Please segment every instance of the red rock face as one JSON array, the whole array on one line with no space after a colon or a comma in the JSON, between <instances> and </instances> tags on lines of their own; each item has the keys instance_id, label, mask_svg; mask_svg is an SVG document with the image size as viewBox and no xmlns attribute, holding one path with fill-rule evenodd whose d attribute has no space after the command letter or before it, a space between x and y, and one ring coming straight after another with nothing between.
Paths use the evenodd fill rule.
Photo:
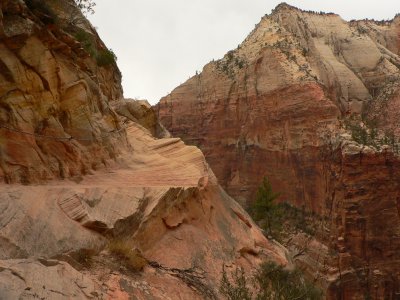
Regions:
<instances>
[{"instance_id":1,"label":"red rock face","mask_svg":"<svg viewBox=\"0 0 400 300\"><path fill-rule=\"evenodd\" d=\"M358 152L344 153L337 152L336 166L332 171L337 179L333 182L331 235L336 238L332 245L338 253L336 263L343 277L340 281L344 285L340 286L334 284L330 286L329 299L362 299L367 295L371 295L373 299L397 299L399 291L399 271L396 263L399 259L400 235L399 200L399 159L391 153Z\"/></svg>"},{"instance_id":2,"label":"red rock face","mask_svg":"<svg viewBox=\"0 0 400 300\"><path fill-rule=\"evenodd\" d=\"M366 25L364 31L352 23L347 23L334 14L319 14L300 11L287 5L280 5L270 16L266 16L244 42L220 60L206 65L202 73L193 77L162 99L156 108L161 121L173 135L181 137L186 143L199 145L223 187L242 203L251 200L264 175L269 177L275 191L281 192L280 200L314 211L326 220L322 232L317 234L314 248L303 258L298 258L298 262L313 274L320 273L322 286L326 288L328 299L363 299L370 296L374 299L395 299L400 294L398 257L395 250L399 245L400 230L398 203L400 183L397 169L400 159L388 146L355 143L354 133L345 126L348 117L374 121L381 136L388 128L397 135L399 65L395 39L387 43L379 42L383 35L377 32L375 37ZM388 36L396 36L398 18L391 22L377 25ZM318 253L319 247L328 249L324 255ZM367 133L372 129L364 126Z\"/></svg>"},{"instance_id":3,"label":"red rock face","mask_svg":"<svg viewBox=\"0 0 400 300\"><path fill-rule=\"evenodd\" d=\"M219 288L223 267L229 274L242 267L248 277L266 259L291 267L284 247L267 239L243 208L222 189L200 149L186 145L178 138L154 138L170 136L164 127L160 125L152 108L146 101L122 100L121 78L115 62L104 63L98 56L106 47L72 1L39 1L1 0L0 5L0 299L42 298L49 299L105 299L221 299ZM74 16L82 17L79 27L70 26L65 19L71 8ZM122 245L124 255L113 253L112 245ZM60 17L54 25L51 12ZM91 48L83 49L88 42Z\"/></svg>"},{"instance_id":4,"label":"red rock face","mask_svg":"<svg viewBox=\"0 0 400 300\"><path fill-rule=\"evenodd\" d=\"M281 199L295 199L297 206L306 205L321 213L325 206L312 200L316 198L323 198L326 188L321 161L320 147L323 143L323 132L336 124L339 112L336 106L325 97L322 87L314 83L289 86L258 97L236 98L219 101L210 105L202 101L196 105L201 109L192 111L193 104L188 101L176 101L167 99L159 105L161 119L172 134L181 136L185 141L193 143L201 147L221 184L227 188L228 192L240 199L251 199L263 176L269 175L274 187L282 193ZM189 129L190 124L194 125L195 131ZM166 115L168 111L174 112L170 115Z\"/></svg>"},{"instance_id":5,"label":"red rock face","mask_svg":"<svg viewBox=\"0 0 400 300\"><path fill-rule=\"evenodd\" d=\"M110 106L111 101L122 98L121 75L115 63L101 65L88 50L83 49L85 43L89 43L93 51L97 51L97 55L106 49L94 30L78 9L66 1L57 3L47 2L30 8L22 1L9 1L0 2L0 175L0 180L10 183L19 182L25 183L42 182L50 179L74 177L90 173L94 169L98 169L127 149L126 134L116 132L122 128L117 116ZM68 25L67 15L81 16L80 27ZM46 9L56 15L64 16L58 19L58 25L41 10ZM84 37L85 41L78 42L78 34Z\"/></svg>"}]
</instances>

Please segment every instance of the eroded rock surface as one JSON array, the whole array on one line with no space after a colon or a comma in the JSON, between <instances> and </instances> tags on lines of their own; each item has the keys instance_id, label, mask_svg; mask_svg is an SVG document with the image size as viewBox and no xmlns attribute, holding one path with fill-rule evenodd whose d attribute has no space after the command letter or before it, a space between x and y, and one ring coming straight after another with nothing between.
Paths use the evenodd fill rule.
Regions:
<instances>
[{"instance_id":1,"label":"eroded rock surface","mask_svg":"<svg viewBox=\"0 0 400 300\"><path fill-rule=\"evenodd\" d=\"M1 299L92 299L104 299L104 295L101 291L99 285L73 268L67 263L54 260L47 260L43 259L37 260L21 260L13 259L11 260L4 260L0 261L0 295Z\"/></svg>"},{"instance_id":2,"label":"eroded rock surface","mask_svg":"<svg viewBox=\"0 0 400 300\"><path fill-rule=\"evenodd\" d=\"M31 276L24 264L40 265L40 261L31 262L32 257L39 257L59 259L82 249L93 249L99 252L107 243L107 236L117 236L133 243L153 265L145 268L144 273L136 274L137 279L131 279L117 270L113 276L107 278L107 284L112 287L96 289L96 293L112 296L116 289L124 290L123 284L133 287L139 279L148 282L150 295L159 286L164 290L154 294L155 299L164 299L165 295L173 299L177 295L184 298L193 293L198 298L217 297L222 265L242 266L249 271L265 257L286 265L285 250L266 239L244 210L222 190L199 149L188 145L175 138L156 140L138 124L132 123L127 130L129 142L135 146L135 151L121 156L121 163L82 178L79 184L69 181L53 181L44 186L2 185L0 189L2 211L0 217L2 221L0 229L1 245L1 258L6 267L9 263L8 258L21 258L19 268L24 269L27 276ZM193 292L185 282L176 277L169 279L170 273L192 269L202 273L199 287ZM96 267L85 271L86 277L100 287L107 268L104 261ZM0 296L13 291L5 281ZM66 281L73 280L76 271L66 274ZM16 293L23 292L27 284L15 287ZM66 288L65 297L75 292ZM31 292L36 292L37 284L42 280L37 280L36 285ZM180 282L173 287L167 287L174 282ZM41 265L39 272L46 272ZM62 263L62 268L71 269ZM57 290L63 290L62 284Z\"/></svg>"},{"instance_id":3,"label":"eroded rock surface","mask_svg":"<svg viewBox=\"0 0 400 300\"><path fill-rule=\"evenodd\" d=\"M399 87L398 16L390 22L360 21L345 22L338 15L306 12L282 3L270 15L266 15L238 48L229 52L220 60L208 63L201 73L191 78L162 99L156 108L161 121L173 136L179 136L186 142L200 147L221 184L230 194L243 203L251 200L263 177L267 175L275 190L281 193L280 199L318 214L325 222L319 231L309 253L297 258L299 264L308 269L310 274L319 274L322 284L328 291L327 298L332 299L361 299L365 297L394 299L399 296L398 255L392 250L399 245L400 231L397 199L400 187L400 180L397 174L399 129L398 117Z\"/></svg>"},{"instance_id":4,"label":"eroded rock surface","mask_svg":"<svg viewBox=\"0 0 400 300\"><path fill-rule=\"evenodd\" d=\"M115 62L110 61L105 65L97 59L108 51L93 28L74 5L72 1L29 1L30 7L23 1L11 0L0 2L2 21L0 25L0 102L0 177L2 181L10 182L35 183L55 178L67 178L89 173L94 169L101 168L107 160L114 159L124 148L128 147L122 125L110 104L114 100L122 98L121 76ZM78 25L72 25L69 16L79 16Z\"/></svg>"},{"instance_id":5,"label":"eroded rock surface","mask_svg":"<svg viewBox=\"0 0 400 300\"><path fill-rule=\"evenodd\" d=\"M143 101L122 100L121 77L114 61L102 55L110 53L92 28L71 1L35 1L5 0L0 2L0 249L0 299L213 299L220 297L218 290L223 266L232 271L243 266L248 276L264 258L288 265L285 248L267 240L245 211L222 189L200 150L193 146L187 146L178 138L169 138L169 134L158 122L149 104ZM146 262L142 271L132 270L124 259L112 253L108 245L116 241L124 243ZM153 135L166 138L157 140Z\"/></svg>"}]
</instances>

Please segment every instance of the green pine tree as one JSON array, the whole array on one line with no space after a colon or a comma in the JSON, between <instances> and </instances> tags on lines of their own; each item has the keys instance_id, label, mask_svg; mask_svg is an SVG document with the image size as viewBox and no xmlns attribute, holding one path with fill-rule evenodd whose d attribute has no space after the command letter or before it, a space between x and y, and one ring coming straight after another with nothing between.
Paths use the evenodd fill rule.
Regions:
<instances>
[{"instance_id":1,"label":"green pine tree","mask_svg":"<svg viewBox=\"0 0 400 300\"><path fill-rule=\"evenodd\" d=\"M278 198L280 194L276 193L272 190L272 186L267 177L264 177L262 183L259 188L257 192L255 201L252 207L252 215L255 221L259 223L263 229L267 231L268 234L272 234L272 223L274 215L276 212L277 206L274 201Z\"/></svg>"}]
</instances>

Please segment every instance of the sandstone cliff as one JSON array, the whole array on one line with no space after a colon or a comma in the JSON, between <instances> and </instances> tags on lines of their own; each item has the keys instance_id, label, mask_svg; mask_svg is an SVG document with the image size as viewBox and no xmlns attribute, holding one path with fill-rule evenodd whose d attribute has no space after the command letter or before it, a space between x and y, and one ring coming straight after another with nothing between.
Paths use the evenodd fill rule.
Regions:
<instances>
[{"instance_id":1,"label":"sandstone cliff","mask_svg":"<svg viewBox=\"0 0 400 300\"><path fill-rule=\"evenodd\" d=\"M98 63L94 57L107 54L108 50L98 37L94 30L71 1L28 1L30 8L22 1L6 1L1 1L0 35L0 92L1 96L0 117L1 140L0 145L0 177L2 181L30 183L56 178L76 177L102 167L107 160L115 158L123 147L128 147L125 134L120 131L121 125L115 113L110 107L110 101L122 98L121 76L114 62L103 65ZM77 24L71 24L70 15L80 16Z\"/></svg>"},{"instance_id":2,"label":"sandstone cliff","mask_svg":"<svg viewBox=\"0 0 400 300\"><path fill-rule=\"evenodd\" d=\"M282 3L271 14L264 17L242 44L219 60L208 63L201 73L191 78L161 100L157 107L160 119L172 135L181 137L184 141L200 147L219 180L232 196L244 203L252 198L263 176L268 176L275 190L281 192L281 200L317 213L324 220L308 254L298 257L298 262L312 273L321 274L321 284L328 290L328 299L361 299L365 297L395 299L400 294L399 259L400 219L398 211L400 180L398 175L399 105L399 16L389 22L361 21L344 22L338 15L303 11ZM294 237L294 248L299 247Z\"/></svg>"},{"instance_id":3,"label":"sandstone cliff","mask_svg":"<svg viewBox=\"0 0 400 300\"><path fill-rule=\"evenodd\" d=\"M0 296L6 299L29 299L36 295L50 299L92 298L99 299L126 299L151 296L155 299L212 299L218 297L218 288L221 276L221 269L224 264L232 271L237 265L251 271L264 257L286 264L285 250L267 240L243 209L219 187L202 154L196 147L185 146L178 138L156 140L139 125L132 123L128 130L128 140L135 148L134 152L122 156L123 166L117 165L84 177L79 184L68 181L53 181L44 186L5 185L0 187L1 222L0 231L0 279ZM149 264L142 272L133 272L107 251L107 244L116 237L140 250ZM90 250L95 254L91 266L85 269L80 265L79 254Z\"/></svg>"},{"instance_id":4,"label":"sandstone cliff","mask_svg":"<svg viewBox=\"0 0 400 300\"><path fill-rule=\"evenodd\" d=\"M72 1L38 1L2 0L0 8L0 238L0 299L217 299L222 267L232 270L242 266L248 275L264 258L287 264L286 249L266 239L244 210L221 188L199 148L185 145L179 138L169 138L169 134L158 122L147 102L122 100L121 77L112 55ZM133 270L123 257L113 254L111 249L121 242L143 265Z\"/></svg>"}]
</instances>

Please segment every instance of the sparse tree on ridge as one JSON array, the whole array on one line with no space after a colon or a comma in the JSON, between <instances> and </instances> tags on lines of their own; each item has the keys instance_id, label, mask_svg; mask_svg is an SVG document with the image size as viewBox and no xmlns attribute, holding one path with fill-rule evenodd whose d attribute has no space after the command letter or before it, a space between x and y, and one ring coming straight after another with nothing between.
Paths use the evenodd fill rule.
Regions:
<instances>
[{"instance_id":1,"label":"sparse tree on ridge","mask_svg":"<svg viewBox=\"0 0 400 300\"><path fill-rule=\"evenodd\" d=\"M82 12L84 15L93 14L95 13L94 8L96 5L96 3L92 0L74 0L74 1L78 7Z\"/></svg>"},{"instance_id":2,"label":"sparse tree on ridge","mask_svg":"<svg viewBox=\"0 0 400 300\"><path fill-rule=\"evenodd\" d=\"M94 8L97 4L92 0L74 0L75 5L79 8L83 15L87 17L89 14L93 14L95 13ZM68 24L75 26L83 22L84 19L81 14L77 14L75 8L71 6L70 10L69 8L69 13Z\"/></svg>"}]
</instances>

